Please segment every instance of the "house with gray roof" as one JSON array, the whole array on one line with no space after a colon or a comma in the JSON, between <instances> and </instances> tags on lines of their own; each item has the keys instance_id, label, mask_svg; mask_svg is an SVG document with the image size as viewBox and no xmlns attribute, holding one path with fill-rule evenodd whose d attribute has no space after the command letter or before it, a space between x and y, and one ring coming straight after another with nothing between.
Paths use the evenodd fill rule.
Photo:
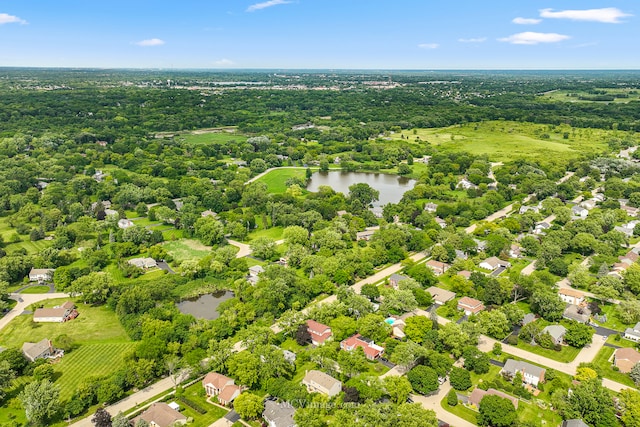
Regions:
<instances>
[{"instance_id":1,"label":"house with gray roof","mask_svg":"<svg viewBox=\"0 0 640 427\"><path fill-rule=\"evenodd\" d=\"M265 400L263 416L269 427L295 427L296 425L294 420L295 408L290 403L286 402L278 403L272 400Z\"/></svg>"},{"instance_id":2,"label":"house with gray roof","mask_svg":"<svg viewBox=\"0 0 640 427\"><path fill-rule=\"evenodd\" d=\"M569 419L571 420L566 420L562 422L562 427L588 427L590 426L580 419Z\"/></svg>"},{"instance_id":3,"label":"house with gray roof","mask_svg":"<svg viewBox=\"0 0 640 427\"><path fill-rule=\"evenodd\" d=\"M542 334L548 333L553 340L555 344L559 345L563 343L565 334L566 334L567 330L564 326L560 325L549 325L542 330Z\"/></svg>"},{"instance_id":4,"label":"house with gray roof","mask_svg":"<svg viewBox=\"0 0 640 427\"><path fill-rule=\"evenodd\" d=\"M399 282L403 280L409 279L409 277L407 276L397 274L393 274L389 277L388 281L390 286L391 286L395 289L399 288L398 287Z\"/></svg>"},{"instance_id":5,"label":"house with gray roof","mask_svg":"<svg viewBox=\"0 0 640 427\"><path fill-rule=\"evenodd\" d=\"M519 372L522 374L523 382L537 387L539 383L544 382L545 369L523 361L517 361L513 359L507 359L504 366L501 371L501 374L508 376L512 378Z\"/></svg>"},{"instance_id":6,"label":"house with gray roof","mask_svg":"<svg viewBox=\"0 0 640 427\"><path fill-rule=\"evenodd\" d=\"M640 321L633 326L634 327L628 328L626 329L624 333L624 338L635 342L639 342L640 340Z\"/></svg>"},{"instance_id":7,"label":"house with gray roof","mask_svg":"<svg viewBox=\"0 0 640 427\"><path fill-rule=\"evenodd\" d=\"M50 340L46 338L36 343L25 342L22 347L22 353L29 361L33 362L38 359L45 359L54 357L57 355L62 355L61 352L54 349Z\"/></svg>"}]
</instances>

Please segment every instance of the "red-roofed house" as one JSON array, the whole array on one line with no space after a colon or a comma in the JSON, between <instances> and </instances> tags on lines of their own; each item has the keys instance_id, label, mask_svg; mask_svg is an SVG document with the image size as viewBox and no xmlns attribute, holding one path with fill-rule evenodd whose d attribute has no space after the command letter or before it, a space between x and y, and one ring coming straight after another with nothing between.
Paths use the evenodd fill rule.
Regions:
<instances>
[{"instance_id":1,"label":"red-roofed house","mask_svg":"<svg viewBox=\"0 0 640 427\"><path fill-rule=\"evenodd\" d=\"M363 349L365 356L370 360L374 360L380 356L384 352L384 348L380 346L375 344L373 340L370 340L361 336L360 334L356 334L341 342L340 344L340 348L347 351L351 351L359 347Z\"/></svg>"},{"instance_id":2,"label":"red-roofed house","mask_svg":"<svg viewBox=\"0 0 640 427\"><path fill-rule=\"evenodd\" d=\"M460 299L457 306L458 310L463 310L467 316L472 314L476 314L485 309L485 307L482 302L476 299L465 296Z\"/></svg>"},{"instance_id":3,"label":"red-roofed house","mask_svg":"<svg viewBox=\"0 0 640 427\"><path fill-rule=\"evenodd\" d=\"M439 276L445 273L450 267L450 265L446 263L437 261L435 260L430 260L425 263L425 265L431 269L436 276Z\"/></svg>"},{"instance_id":4,"label":"red-roofed house","mask_svg":"<svg viewBox=\"0 0 640 427\"><path fill-rule=\"evenodd\" d=\"M214 372L209 372L205 377L202 382L204 388L205 388L207 396L216 396L220 394L225 387L230 385L234 385L234 380L221 374Z\"/></svg>"},{"instance_id":5,"label":"red-roofed house","mask_svg":"<svg viewBox=\"0 0 640 427\"><path fill-rule=\"evenodd\" d=\"M312 344L316 346L322 345L326 340L332 338L332 332L330 327L311 319L306 322L307 326L307 330L311 336Z\"/></svg>"},{"instance_id":6,"label":"red-roofed house","mask_svg":"<svg viewBox=\"0 0 640 427\"><path fill-rule=\"evenodd\" d=\"M242 390L240 386L234 385L228 385L223 389L217 397L219 403L223 405L227 406L240 395Z\"/></svg>"},{"instance_id":7,"label":"red-roofed house","mask_svg":"<svg viewBox=\"0 0 640 427\"><path fill-rule=\"evenodd\" d=\"M516 409L518 408L519 399L516 398L505 393L499 391L495 389L491 388L486 391L478 388L473 390L468 399L468 403L474 405L478 407L483 397L487 395L494 395L510 400Z\"/></svg>"}]
</instances>

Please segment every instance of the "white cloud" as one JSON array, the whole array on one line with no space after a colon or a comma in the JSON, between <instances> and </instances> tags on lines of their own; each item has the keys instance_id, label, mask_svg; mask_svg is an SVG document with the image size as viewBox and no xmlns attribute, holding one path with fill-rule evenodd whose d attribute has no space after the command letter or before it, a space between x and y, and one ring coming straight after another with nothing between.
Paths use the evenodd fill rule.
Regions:
<instances>
[{"instance_id":1,"label":"white cloud","mask_svg":"<svg viewBox=\"0 0 640 427\"><path fill-rule=\"evenodd\" d=\"M467 38L469 39L462 38L458 39L459 42L466 43L481 43L486 41L488 39L485 37L480 37L478 38Z\"/></svg>"},{"instance_id":2,"label":"white cloud","mask_svg":"<svg viewBox=\"0 0 640 427\"><path fill-rule=\"evenodd\" d=\"M621 23L620 19L626 17L634 16L633 15L625 13L616 8L611 7L609 8L578 10L553 11L553 9L544 9L540 10L540 16L544 18L566 19L578 21L589 21L605 23Z\"/></svg>"},{"instance_id":3,"label":"white cloud","mask_svg":"<svg viewBox=\"0 0 640 427\"><path fill-rule=\"evenodd\" d=\"M435 43L421 43L423 44L418 44L418 47L422 49L437 49L439 46L439 44Z\"/></svg>"},{"instance_id":4,"label":"white cloud","mask_svg":"<svg viewBox=\"0 0 640 427\"><path fill-rule=\"evenodd\" d=\"M8 13L0 13L0 25L11 23L27 24L27 21L24 20L16 16L7 14Z\"/></svg>"},{"instance_id":5,"label":"white cloud","mask_svg":"<svg viewBox=\"0 0 640 427\"><path fill-rule=\"evenodd\" d=\"M263 9L279 5L292 3L290 2L292 1L282 0L271 0L260 3L254 4L250 6L245 10L248 12L252 12Z\"/></svg>"},{"instance_id":6,"label":"white cloud","mask_svg":"<svg viewBox=\"0 0 640 427\"><path fill-rule=\"evenodd\" d=\"M235 65L235 64L232 60L224 58L214 62L215 65L218 66L223 67Z\"/></svg>"},{"instance_id":7,"label":"white cloud","mask_svg":"<svg viewBox=\"0 0 640 427\"><path fill-rule=\"evenodd\" d=\"M508 37L497 39L502 42L507 42L513 44L518 44L533 45L541 43L554 43L569 39L570 36L554 33L523 32L521 33L514 34Z\"/></svg>"},{"instance_id":8,"label":"white cloud","mask_svg":"<svg viewBox=\"0 0 640 427\"><path fill-rule=\"evenodd\" d=\"M139 46L146 47L160 46L165 44L165 41L162 40L157 38L151 38L153 39L148 39L136 42L134 44Z\"/></svg>"},{"instance_id":9,"label":"white cloud","mask_svg":"<svg viewBox=\"0 0 640 427\"><path fill-rule=\"evenodd\" d=\"M539 23L543 21L541 19L531 18L516 17L511 21L515 24L524 25L534 25Z\"/></svg>"}]
</instances>

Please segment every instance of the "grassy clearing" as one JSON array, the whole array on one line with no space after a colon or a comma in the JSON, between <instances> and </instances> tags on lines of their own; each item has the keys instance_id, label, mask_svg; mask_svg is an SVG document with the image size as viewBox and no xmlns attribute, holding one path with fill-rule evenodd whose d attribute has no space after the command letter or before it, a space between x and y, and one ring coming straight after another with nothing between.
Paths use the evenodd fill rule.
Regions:
<instances>
[{"instance_id":1,"label":"grassy clearing","mask_svg":"<svg viewBox=\"0 0 640 427\"><path fill-rule=\"evenodd\" d=\"M248 241L254 240L260 237L267 237L276 240L282 239L284 227L279 227L274 227L266 229L259 229L255 231L250 233L247 238L247 242Z\"/></svg>"},{"instance_id":2,"label":"grassy clearing","mask_svg":"<svg viewBox=\"0 0 640 427\"><path fill-rule=\"evenodd\" d=\"M306 179L306 168L298 168L294 169L288 168L284 168L271 171L255 181L257 182L261 182L266 184L269 193L283 193L287 191L286 181L290 178L297 178L304 182Z\"/></svg>"},{"instance_id":3,"label":"grassy clearing","mask_svg":"<svg viewBox=\"0 0 640 427\"><path fill-rule=\"evenodd\" d=\"M596 101L588 99L596 95L590 94L586 91L578 90L576 91L558 90L546 92L543 96L546 99L558 102L585 103L627 103L640 100L640 95L636 89L630 88L599 88L596 90L605 91L607 95L626 95L628 98L616 98L612 101ZM580 97L586 97L586 99L580 99Z\"/></svg>"},{"instance_id":4,"label":"grassy clearing","mask_svg":"<svg viewBox=\"0 0 640 427\"><path fill-rule=\"evenodd\" d=\"M637 343L634 342L630 340L624 339L619 335L610 335L607 339L606 343L614 345L619 347L632 348L637 348ZM616 339L616 337L620 337L620 338Z\"/></svg>"},{"instance_id":5,"label":"grassy clearing","mask_svg":"<svg viewBox=\"0 0 640 427\"><path fill-rule=\"evenodd\" d=\"M200 259L210 254L211 252L211 247L206 246L198 241L190 239L183 239L174 241L164 242L163 246L167 251L177 262L181 262L185 260Z\"/></svg>"},{"instance_id":6,"label":"grassy clearing","mask_svg":"<svg viewBox=\"0 0 640 427\"><path fill-rule=\"evenodd\" d=\"M20 293L25 294L41 294L46 293L50 290L49 286L41 285L36 285L25 289Z\"/></svg>"},{"instance_id":7,"label":"grassy clearing","mask_svg":"<svg viewBox=\"0 0 640 427\"><path fill-rule=\"evenodd\" d=\"M604 327L616 330L622 332L631 325L627 325L622 323L618 317L616 313L616 305L612 304L601 304L600 307L602 311L607 317L607 322L603 323L600 323L594 320L594 322Z\"/></svg>"},{"instance_id":8,"label":"grassy clearing","mask_svg":"<svg viewBox=\"0 0 640 427\"><path fill-rule=\"evenodd\" d=\"M441 402L441 407L445 410L477 426L477 412L474 411L466 407L460 403L455 406L449 406L447 402L446 396Z\"/></svg>"},{"instance_id":9,"label":"grassy clearing","mask_svg":"<svg viewBox=\"0 0 640 427\"><path fill-rule=\"evenodd\" d=\"M598 368L602 376L630 387L635 387L634 383L628 375L629 374L622 373L618 371L614 371L612 365L613 356L615 349L608 347L603 347L593 360L594 365Z\"/></svg>"},{"instance_id":10,"label":"grassy clearing","mask_svg":"<svg viewBox=\"0 0 640 427\"><path fill-rule=\"evenodd\" d=\"M606 141L616 135L615 131L570 128L570 126L552 126L506 121L489 121L435 129L417 129L413 132L405 132L410 140L427 141L445 151L464 151L477 155L487 154L492 161L511 161L515 158L524 158L536 160L546 160L550 158L565 160L578 157L584 153L594 153L606 151L607 147ZM564 139L564 132L568 132L568 138Z\"/></svg>"},{"instance_id":11,"label":"grassy clearing","mask_svg":"<svg viewBox=\"0 0 640 427\"><path fill-rule=\"evenodd\" d=\"M226 143L231 141L242 142L247 140L246 136L234 132L224 131L212 131L210 132L203 131L196 133L176 135L175 139L181 142L194 145L204 145L216 143ZM234 129L230 128L228 129L232 130Z\"/></svg>"},{"instance_id":12,"label":"grassy clearing","mask_svg":"<svg viewBox=\"0 0 640 427\"><path fill-rule=\"evenodd\" d=\"M80 304L78 307L79 317L71 321L63 323L34 323L31 315L22 315L15 318L4 328L0 332L0 346L7 347L21 347L24 342L37 342L45 338L54 340L59 336L65 334L81 345L130 342L130 339L118 320L115 313L104 306L96 307ZM64 303L67 299L48 300L45 307L52 307Z\"/></svg>"},{"instance_id":13,"label":"grassy clearing","mask_svg":"<svg viewBox=\"0 0 640 427\"><path fill-rule=\"evenodd\" d=\"M517 347L529 352L534 353L547 358L561 362L567 363L572 361L579 353L581 349L575 348L567 345L563 345L561 351L556 351L552 349L546 349L541 347L537 345L532 345L519 340Z\"/></svg>"},{"instance_id":14,"label":"grassy clearing","mask_svg":"<svg viewBox=\"0 0 640 427\"><path fill-rule=\"evenodd\" d=\"M78 387L81 382L90 377L109 375L125 365L125 356L135 347L135 343L131 342L127 343L97 344L83 345L78 349L67 354L57 363L54 366L55 372L61 375L55 382L61 386L60 396L62 400L68 399Z\"/></svg>"},{"instance_id":15,"label":"grassy clearing","mask_svg":"<svg viewBox=\"0 0 640 427\"><path fill-rule=\"evenodd\" d=\"M40 252L44 249L52 245L52 242L43 240L36 241L32 241L28 240L28 236L25 236L27 240L15 243L12 243L5 246L6 253L10 253L23 249L29 254L35 254Z\"/></svg>"}]
</instances>

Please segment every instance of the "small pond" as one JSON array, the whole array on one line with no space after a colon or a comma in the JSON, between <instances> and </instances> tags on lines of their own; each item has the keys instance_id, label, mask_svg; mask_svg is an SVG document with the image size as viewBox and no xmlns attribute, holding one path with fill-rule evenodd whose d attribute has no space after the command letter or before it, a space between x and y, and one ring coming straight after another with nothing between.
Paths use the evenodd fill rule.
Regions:
<instances>
[{"instance_id":1,"label":"small pond","mask_svg":"<svg viewBox=\"0 0 640 427\"><path fill-rule=\"evenodd\" d=\"M234 297L234 293L230 291L218 291L213 293L202 295L196 298L185 299L178 303L177 304L178 310L184 314L190 314L197 318L211 320L219 318L218 307L222 302Z\"/></svg>"},{"instance_id":2,"label":"small pond","mask_svg":"<svg viewBox=\"0 0 640 427\"><path fill-rule=\"evenodd\" d=\"M329 186L338 192L348 195L349 191L349 186L359 183L366 183L380 192L379 201L373 203L374 206L383 206L388 203L398 203L401 199L404 193L414 187L417 181L416 180L389 174L356 172L329 171L327 172L316 172L312 174L307 186L307 190L317 192L320 186Z\"/></svg>"}]
</instances>

